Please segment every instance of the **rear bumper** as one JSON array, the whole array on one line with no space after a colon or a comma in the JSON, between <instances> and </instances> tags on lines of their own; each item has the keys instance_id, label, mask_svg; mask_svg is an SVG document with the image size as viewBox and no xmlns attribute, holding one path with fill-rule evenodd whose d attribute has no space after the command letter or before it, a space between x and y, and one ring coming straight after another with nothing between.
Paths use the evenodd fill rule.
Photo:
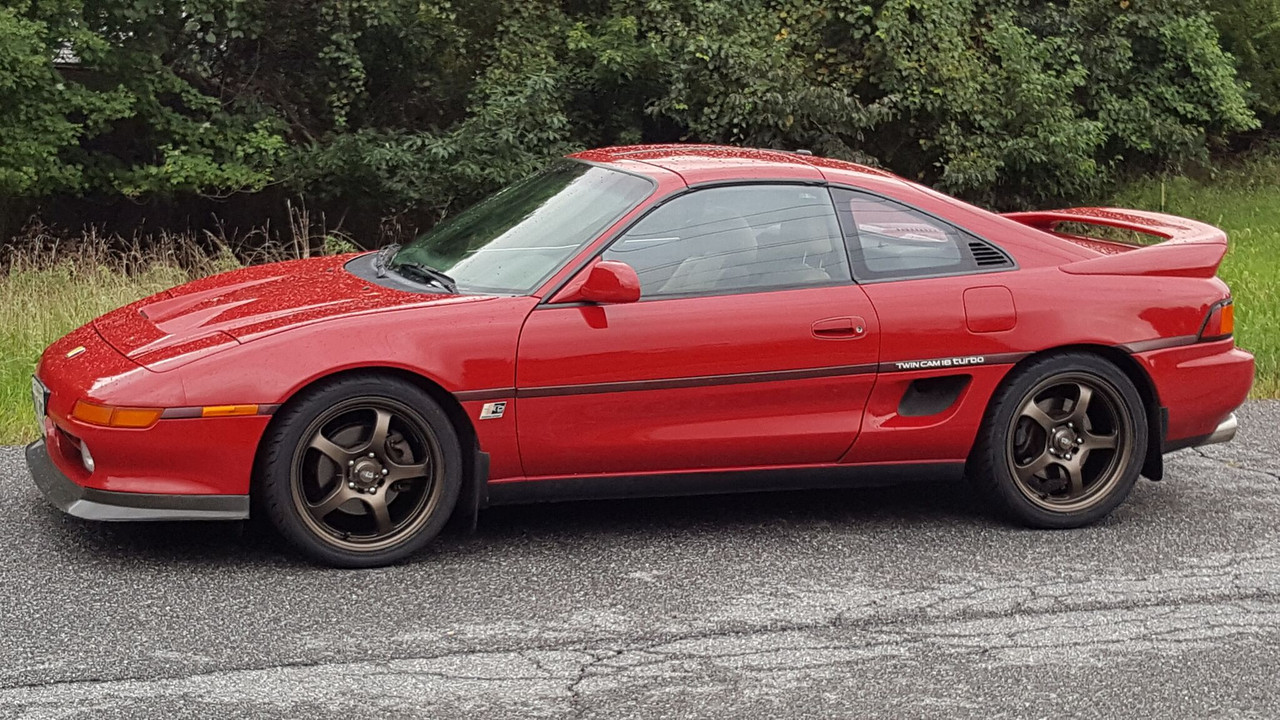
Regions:
<instances>
[{"instance_id":1,"label":"rear bumper","mask_svg":"<svg viewBox=\"0 0 1280 720\"><path fill-rule=\"evenodd\" d=\"M1221 422L1212 434L1210 434L1200 445L1206 445L1224 443L1233 439L1238 429L1238 423L1236 415L1233 412L1228 418Z\"/></svg>"},{"instance_id":2,"label":"rear bumper","mask_svg":"<svg viewBox=\"0 0 1280 720\"><path fill-rule=\"evenodd\" d=\"M51 504L70 515L90 520L105 521L239 520L249 518L249 497L245 495L184 495L117 492L85 487L76 483L56 467L51 458L44 440L39 440L26 447L26 459L28 468L36 486Z\"/></svg>"},{"instance_id":3,"label":"rear bumper","mask_svg":"<svg viewBox=\"0 0 1280 720\"><path fill-rule=\"evenodd\" d=\"M1163 453L1180 448L1228 441L1234 436L1236 424L1232 414L1246 399L1254 378L1254 358L1250 353L1235 347L1232 338L1219 341L1205 342L1146 352L1134 355L1153 381L1160 405L1167 409Z\"/></svg>"}]
</instances>

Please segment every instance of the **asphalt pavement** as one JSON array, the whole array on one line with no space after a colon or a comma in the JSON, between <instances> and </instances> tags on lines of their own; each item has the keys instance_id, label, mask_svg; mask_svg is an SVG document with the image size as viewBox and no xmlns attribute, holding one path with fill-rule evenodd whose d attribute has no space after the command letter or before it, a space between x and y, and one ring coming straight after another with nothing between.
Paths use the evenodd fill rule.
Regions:
<instances>
[{"instance_id":1,"label":"asphalt pavement","mask_svg":"<svg viewBox=\"0 0 1280 720\"><path fill-rule=\"evenodd\" d=\"M240 524L106 525L68 519L41 502L16 447L0 450L0 717L666 718L917 717L961 718L1126 717L1280 717L1280 402L1256 402L1242 408L1240 436L1231 444L1171 454L1163 483L1141 481L1128 502L1102 525L1075 531L1030 531L992 519L961 485L928 483L896 488L499 508L484 513L474 536L448 535L410 564L369 571L339 571L309 565L267 532Z\"/></svg>"}]
</instances>

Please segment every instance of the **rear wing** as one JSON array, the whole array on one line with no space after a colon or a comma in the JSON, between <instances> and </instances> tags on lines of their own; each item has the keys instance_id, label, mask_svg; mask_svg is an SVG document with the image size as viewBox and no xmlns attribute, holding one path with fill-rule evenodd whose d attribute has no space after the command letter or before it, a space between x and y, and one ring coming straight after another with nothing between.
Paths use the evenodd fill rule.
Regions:
<instances>
[{"instance_id":1,"label":"rear wing","mask_svg":"<svg viewBox=\"0 0 1280 720\"><path fill-rule=\"evenodd\" d=\"M1074 274L1113 275L1148 275L1210 278L1214 276L1227 250L1227 237L1225 232L1208 224L1167 214L1114 208L1074 208L1070 209L1008 213L1003 216L1038 230L1057 234L1057 227L1062 223L1084 224L1115 228L1163 238L1164 242L1154 245L1132 246L1132 250L1068 263L1061 269Z\"/></svg>"}]
</instances>

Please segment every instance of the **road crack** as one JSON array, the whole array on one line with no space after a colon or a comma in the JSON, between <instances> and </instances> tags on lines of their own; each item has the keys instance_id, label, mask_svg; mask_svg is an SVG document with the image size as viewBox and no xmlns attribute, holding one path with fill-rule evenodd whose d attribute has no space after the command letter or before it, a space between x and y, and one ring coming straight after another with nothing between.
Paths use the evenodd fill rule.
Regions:
<instances>
[{"instance_id":1,"label":"road crack","mask_svg":"<svg viewBox=\"0 0 1280 720\"><path fill-rule=\"evenodd\" d=\"M1201 457L1222 465L1233 470L1249 472L1265 475L1274 479L1280 480L1280 473L1277 473L1252 467L1223 459L1219 457L1209 454L1199 447L1193 447L1192 450Z\"/></svg>"},{"instance_id":2,"label":"road crack","mask_svg":"<svg viewBox=\"0 0 1280 720\"><path fill-rule=\"evenodd\" d=\"M926 624L934 625L951 622L976 622L1018 618L1041 619L1072 614L1199 606L1230 605L1245 602L1280 602L1280 591L1260 590L1225 598L1217 594L1200 594L1175 598L1156 598L1143 602L1094 603L1088 606L1061 607L1011 612L957 612L951 615L929 616L926 606L905 612L877 613L851 620L844 611L821 621L782 623L772 622L756 626L741 626L671 634L653 638L636 637L539 644L521 644L372 659L298 661L154 676L94 677L1 685L0 692L59 687L78 687L133 682L158 682L226 678L241 674L282 670L312 670L322 668L372 666L387 674L418 672L424 676L455 677L449 673L395 668L396 664L474 657L512 655L527 658L530 653L584 653L590 656L578 669L566 687L571 699L580 698L582 685L595 669L624 654L643 653L661 654L660 648L683 643L839 629L848 630L856 637L879 634L912 637L920 634L910 628ZM883 643L841 644L844 648L872 648ZM459 676L455 679L496 680L485 676ZM527 676L531 680L554 679L554 671L545 676ZM920 639L948 637L934 632Z\"/></svg>"}]
</instances>

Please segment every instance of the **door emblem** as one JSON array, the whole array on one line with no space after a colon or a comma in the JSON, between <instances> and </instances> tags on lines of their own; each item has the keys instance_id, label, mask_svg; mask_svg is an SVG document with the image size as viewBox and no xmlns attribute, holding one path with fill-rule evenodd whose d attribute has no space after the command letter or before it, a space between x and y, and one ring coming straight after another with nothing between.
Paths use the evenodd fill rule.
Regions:
<instances>
[{"instance_id":1,"label":"door emblem","mask_svg":"<svg viewBox=\"0 0 1280 720\"><path fill-rule=\"evenodd\" d=\"M482 407L479 417L480 420L489 419L497 419L503 417L507 403L505 400L500 402L495 402L485 403Z\"/></svg>"}]
</instances>

